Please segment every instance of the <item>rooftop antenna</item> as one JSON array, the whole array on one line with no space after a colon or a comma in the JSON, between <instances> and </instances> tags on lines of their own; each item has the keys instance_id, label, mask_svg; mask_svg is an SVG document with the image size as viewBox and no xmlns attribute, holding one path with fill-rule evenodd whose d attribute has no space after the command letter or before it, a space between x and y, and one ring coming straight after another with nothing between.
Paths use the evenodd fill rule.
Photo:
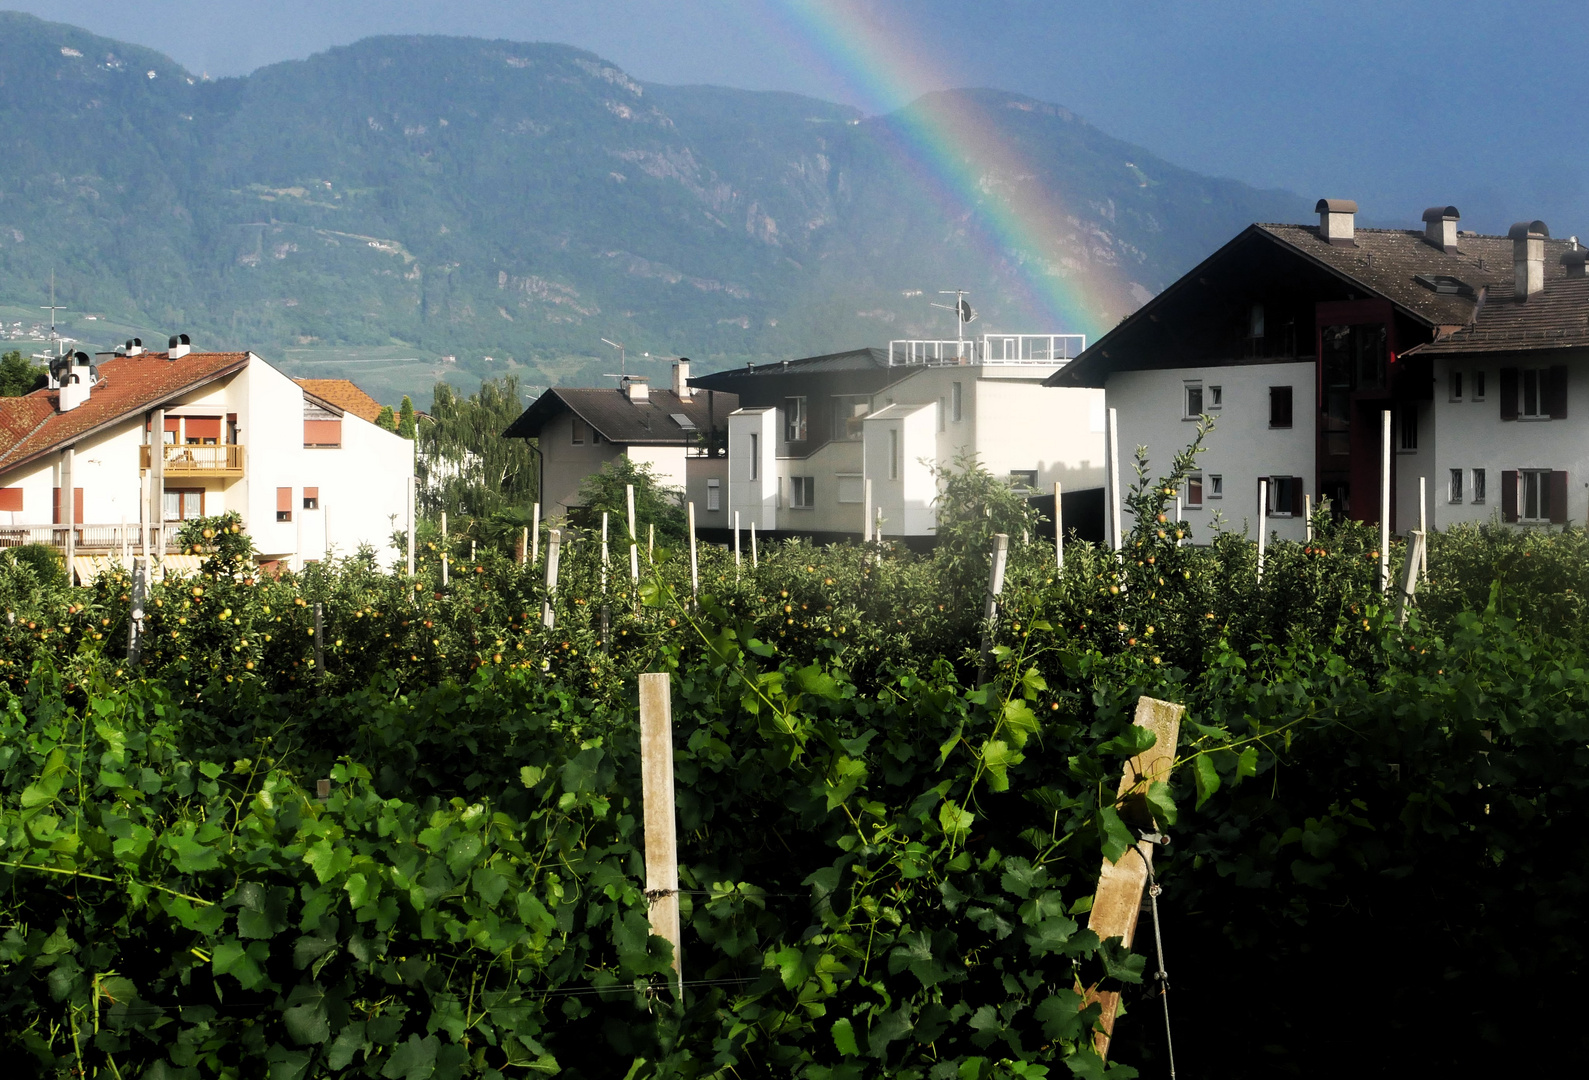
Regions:
<instances>
[{"instance_id":1,"label":"rooftop antenna","mask_svg":"<svg viewBox=\"0 0 1589 1080\"><path fill-rule=\"evenodd\" d=\"M61 344L56 327L56 312L65 308L55 303L55 272L52 267L50 287L50 297L51 303L47 305L41 305L41 309L49 310L51 314L50 340L55 345L57 358L61 355Z\"/></svg>"},{"instance_id":2,"label":"rooftop antenna","mask_svg":"<svg viewBox=\"0 0 1589 1080\"><path fill-rule=\"evenodd\" d=\"M978 317L978 313L972 308L967 299L968 291L963 289L955 290L940 290L939 295L952 295L956 297L953 305L930 302L930 306L944 310L949 310L955 312L957 327L956 341L965 340L964 329Z\"/></svg>"},{"instance_id":3,"label":"rooftop antenna","mask_svg":"<svg viewBox=\"0 0 1589 1080\"><path fill-rule=\"evenodd\" d=\"M603 338L602 343L606 344L618 350L620 354L620 362L621 374L615 376L610 374L607 374L602 377L616 377L622 379L627 377L626 372L626 364L625 347L623 344Z\"/></svg>"}]
</instances>

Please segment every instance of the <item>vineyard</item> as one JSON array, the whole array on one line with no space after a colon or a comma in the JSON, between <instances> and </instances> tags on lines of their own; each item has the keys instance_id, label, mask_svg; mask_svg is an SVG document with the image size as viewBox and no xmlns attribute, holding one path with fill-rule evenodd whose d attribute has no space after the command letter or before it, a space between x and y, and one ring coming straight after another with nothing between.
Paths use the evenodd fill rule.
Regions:
<instances>
[{"instance_id":1,"label":"vineyard","mask_svg":"<svg viewBox=\"0 0 1589 1080\"><path fill-rule=\"evenodd\" d=\"M70 590L43 563L0 555L0 887L0 1038L35 1075L125 1077L799 1077L814 1080L1170 1075L1151 934L1127 951L1084 928L1100 870L1154 823L1171 837L1156 862L1176 1064L1187 1076L1368 1075L1574 1060L1585 1042L1570 992L1584 971L1589 741L1589 541L1583 530L1459 530L1431 538L1428 580L1405 627L1376 586L1376 533L1318 514L1310 543L1270 543L1262 566L1243 535L1183 547L1164 481L1139 484L1130 499L1139 527L1120 555L1073 542L1060 569L1025 506L975 469L948 485L936 551L779 543L749 554L702 547L695 596L687 546L640 547L634 580L625 536L604 566L595 533L565 532L555 590L540 560L425 532L414 579L355 556L273 578L259 573L233 518L192 522L183 541L207 556L202 574L151 587L136 666L126 656L133 583L113 572ZM647 928L635 683L643 671L672 675L685 994L670 990L671 947ZM1131 711L1142 694L1186 705L1173 776L1136 809L1114 801L1123 761L1145 748ZM1093 1050L1090 986L1124 991L1107 1066ZM994 533L1011 537L997 619L982 617Z\"/></svg>"}]
</instances>

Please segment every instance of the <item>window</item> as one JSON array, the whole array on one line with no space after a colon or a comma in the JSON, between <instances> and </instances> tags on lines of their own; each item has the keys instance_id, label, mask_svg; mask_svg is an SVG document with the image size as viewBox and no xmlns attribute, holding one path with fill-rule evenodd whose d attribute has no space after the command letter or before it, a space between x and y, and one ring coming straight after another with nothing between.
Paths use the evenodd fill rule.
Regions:
<instances>
[{"instance_id":1,"label":"window","mask_svg":"<svg viewBox=\"0 0 1589 1080\"><path fill-rule=\"evenodd\" d=\"M721 483L719 479L713 478L707 480L707 490L706 509L710 512L716 512L721 510Z\"/></svg>"},{"instance_id":2,"label":"window","mask_svg":"<svg viewBox=\"0 0 1589 1080\"><path fill-rule=\"evenodd\" d=\"M304 447L309 448L340 448L342 423L341 419L305 419L304 424Z\"/></svg>"},{"instance_id":3,"label":"window","mask_svg":"<svg viewBox=\"0 0 1589 1080\"><path fill-rule=\"evenodd\" d=\"M937 431L942 434L946 429L946 416L947 412L945 399L941 396L937 402L937 411L936 415L937 423Z\"/></svg>"},{"instance_id":4,"label":"window","mask_svg":"<svg viewBox=\"0 0 1589 1080\"><path fill-rule=\"evenodd\" d=\"M586 425L579 417L571 417L571 445L583 445L585 441L585 433Z\"/></svg>"},{"instance_id":5,"label":"window","mask_svg":"<svg viewBox=\"0 0 1589 1080\"><path fill-rule=\"evenodd\" d=\"M1458 467L1449 471L1450 478L1448 499L1450 503L1459 504L1463 502L1463 489L1464 471Z\"/></svg>"},{"instance_id":6,"label":"window","mask_svg":"<svg viewBox=\"0 0 1589 1080\"><path fill-rule=\"evenodd\" d=\"M860 441L863 436L862 418L870 411L870 400L868 396L845 395L833 397L832 429L831 438L835 441Z\"/></svg>"},{"instance_id":7,"label":"window","mask_svg":"<svg viewBox=\"0 0 1589 1080\"><path fill-rule=\"evenodd\" d=\"M1029 492L1035 489L1037 484L1038 470L1032 469L1030 470L1011 470L1009 474L1009 482L1012 488Z\"/></svg>"},{"instance_id":8,"label":"window","mask_svg":"<svg viewBox=\"0 0 1589 1080\"><path fill-rule=\"evenodd\" d=\"M178 521L189 520L204 516L204 493L202 489L164 489L162 500L164 521Z\"/></svg>"},{"instance_id":9,"label":"window","mask_svg":"<svg viewBox=\"0 0 1589 1080\"><path fill-rule=\"evenodd\" d=\"M1567 368L1563 366L1552 366L1547 368L1502 368L1500 374L1500 413L1503 420L1567 419Z\"/></svg>"},{"instance_id":10,"label":"window","mask_svg":"<svg viewBox=\"0 0 1589 1080\"><path fill-rule=\"evenodd\" d=\"M21 512L23 508L23 488L19 487L0 488L0 512Z\"/></svg>"},{"instance_id":11,"label":"window","mask_svg":"<svg viewBox=\"0 0 1589 1080\"><path fill-rule=\"evenodd\" d=\"M889 476L891 480L899 478L899 428L890 427L889 432Z\"/></svg>"},{"instance_id":12,"label":"window","mask_svg":"<svg viewBox=\"0 0 1589 1080\"><path fill-rule=\"evenodd\" d=\"M1486 373L1482 370L1477 370L1472 373L1471 400L1477 402L1485 401L1486 387Z\"/></svg>"},{"instance_id":13,"label":"window","mask_svg":"<svg viewBox=\"0 0 1589 1080\"><path fill-rule=\"evenodd\" d=\"M293 491L292 487L277 487L276 521L281 522L288 522L292 520Z\"/></svg>"},{"instance_id":14,"label":"window","mask_svg":"<svg viewBox=\"0 0 1589 1080\"><path fill-rule=\"evenodd\" d=\"M1397 412L1396 421L1398 451L1405 453L1415 453L1418 449L1418 429L1417 406L1413 404L1405 404Z\"/></svg>"},{"instance_id":15,"label":"window","mask_svg":"<svg viewBox=\"0 0 1589 1080\"><path fill-rule=\"evenodd\" d=\"M1184 383L1184 419L1195 419L1204 413L1204 397L1202 383Z\"/></svg>"},{"instance_id":16,"label":"window","mask_svg":"<svg viewBox=\"0 0 1589 1080\"><path fill-rule=\"evenodd\" d=\"M304 510L319 510L318 497L318 487L304 487L303 492L302 505Z\"/></svg>"},{"instance_id":17,"label":"window","mask_svg":"<svg viewBox=\"0 0 1589 1080\"><path fill-rule=\"evenodd\" d=\"M1473 469L1471 479L1471 502L1476 505L1485 503L1487 477L1485 469Z\"/></svg>"},{"instance_id":18,"label":"window","mask_svg":"<svg viewBox=\"0 0 1589 1080\"><path fill-rule=\"evenodd\" d=\"M1539 369L1524 369L1521 373L1521 393L1520 414L1525 418L1541 418L1549 415L1544 408L1544 396L1542 392L1544 380Z\"/></svg>"},{"instance_id":19,"label":"window","mask_svg":"<svg viewBox=\"0 0 1589 1080\"><path fill-rule=\"evenodd\" d=\"M221 431L221 420L220 416L200 417L185 417L184 426L184 442L188 445L215 445L219 443Z\"/></svg>"},{"instance_id":20,"label":"window","mask_svg":"<svg viewBox=\"0 0 1589 1080\"><path fill-rule=\"evenodd\" d=\"M959 382L953 382L951 388L951 418L953 422L961 422L963 418L963 384Z\"/></svg>"},{"instance_id":21,"label":"window","mask_svg":"<svg viewBox=\"0 0 1589 1080\"><path fill-rule=\"evenodd\" d=\"M1222 386L1218 385L1211 385L1206 388L1205 399L1205 408L1212 411L1222 408Z\"/></svg>"},{"instance_id":22,"label":"window","mask_svg":"<svg viewBox=\"0 0 1589 1080\"><path fill-rule=\"evenodd\" d=\"M864 478L859 474L836 474L835 478L837 483L836 501L841 504L861 504L864 500Z\"/></svg>"},{"instance_id":23,"label":"window","mask_svg":"<svg viewBox=\"0 0 1589 1080\"><path fill-rule=\"evenodd\" d=\"M807 438L807 399L804 395L785 398L785 440L791 442L804 442Z\"/></svg>"},{"instance_id":24,"label":"window","mask_svg":"<svg viewBox=\"0 0 1589 1080\"><path fill-rule=\"evenodd\" d=\"M1223 479L1221 474L1209 474L1206 494L1209 499L1217 499L1222 498L1223 492Z\"/></svg>"},{"instance_id":25,"label":"window","mask_svg":"<svg viewBox=\"0 0 1589 1080\"><path fill-rule=\"evenodd\" d=\"M1289 386L1271 386L1269 390L1270 406L1269 428L1286 429L1293 427L1293 388Z\"/></svg>"},{"instance_id":26,"label":"window","mask_svg":"<svg viewBox=\"0 0 1589 1080\"><path fill-rule=\"evenodd\" d=\"M1527 521L1550 521L1552 517L1551 482L1551 472L1547 470L1522 470L1521 475L1521 519Z\"/></svg>"},{"instance_id":27,"label":"window","mask_svg":"<svg viewBox=\"0 0 1589 1080\"><path fill-rule=\"evenodd\" d=\"M1272 517L1288 517L1301 514L1302 490L1301 478L1286 476L1268 477L1266 513Z\"/></svg>"},{"instance_id":28,"label":"window","mask_svg":"<svg viewBox=\"0 0 1589 1080\"><path fill-rule=\"evenodd\" d=\"M814 507L815 500L814 491L814 476L790 476L790 509L810 509Z\"/></svg>"},{"instance_id":29,"label":"window","mask_svg":"<svg viewBox=\"0 0 1589 1080\"><path fill-rule=\"evenodd\" d=\"M1265 337L1265 312L1263 304L1253 304L1250 309L1249 318L1248 337L1254 339L1261 339Z\"/></svg>"},{"instance_id":30,"label":"window","mask_svg":"<svg viewBox=\"0 0 1589 1080\"><path fill-rule=\"evenodd\" d=\"M1195 473L1188 476L1185 506L1189 509L1197 509L1203 507L1204 487L1202 474Z\"/></svg>"},{"instance_id":31,"label":"window","mask_svg":"<svg viewBox=\"0 0 1589 1080\"><path fill-rule=\"evenodd\" d=\"M84 522L84 488L74 487L73 492L73 522L79 526ZM57 487L53 489L53 511L52 524L63 524L61 502L61 488Z\"/></svg>"},{"instance_id":32,"label":"window","mask_svg":"<svg viewBox=\"0 0 1589 1080\"><path fill-rule=\"evenodd\" d=\"M1453 402L1461 402L1463 398L1463 373L1459 371L1452 371L1449 375L1449 399Z\"/></svg>"},{"instance_id":33,"label":"window","mask_svg":"<svg viewBox=\"0 0 1589 1080\"><path fill-rule=\"evenodd\" d=\"M750 480L754 481L759 479L759 434L753 432L749 437L749 454Z\"/></svg>"}]
</instances>

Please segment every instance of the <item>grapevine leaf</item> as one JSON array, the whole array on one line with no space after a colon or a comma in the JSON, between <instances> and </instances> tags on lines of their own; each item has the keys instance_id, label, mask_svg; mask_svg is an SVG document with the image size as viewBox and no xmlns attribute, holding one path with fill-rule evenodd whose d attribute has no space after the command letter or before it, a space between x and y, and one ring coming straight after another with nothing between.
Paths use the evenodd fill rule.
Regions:
<instances>
[{"instance_id":1,"label":"grapevine leaf","mask_svg":"<svg viewBox=\"0 0 1589 1080\"><path fill-rule=\"evenodd\" d=\"M1101 849L1104 858L1111 863L1117 862L1121 857L1134 843L1135 839L1113 806L1101 806L1099 812Z\"/></svg>"},{"instance_id":2,"label":"grapevine leaf","mask_svg":"<svg viewBox=\"0 0 1589 1080\"><path fill-rule=\"evenodd\" d=\"M1198 794L1197 807L1201 808L1208 799L1219 789L1221 782L1210 755L1200 754L1194 758L1194 772Z\"/></svg>"},{"instance_id":3,"label":"grapevine leaf","mask_svg":"<svg viewBox=\"0 0 1589 1080\"><path fill-rule=\"evenodd\" d=\"M834 1023L831 1030L833 1042L836 1048L841 1055L854 1057L859 1055L859 1051L856 1037L851 1020L847 1018L841 1018Z\"/></svg>"},{"instance_id":4,"label":"grapevine leaf","mask_svg":"<svg viewBox=\"0 0 1589 1080\"><path fill-rule=\"evenodd\" d=\"M1150 785L1146 795L1146 800L1152 810L1156 822L1161 826L1174 825L1177 820L1177 809L1168 785L1163 782L1155 782Z\"/></svg>"}]
</instances>

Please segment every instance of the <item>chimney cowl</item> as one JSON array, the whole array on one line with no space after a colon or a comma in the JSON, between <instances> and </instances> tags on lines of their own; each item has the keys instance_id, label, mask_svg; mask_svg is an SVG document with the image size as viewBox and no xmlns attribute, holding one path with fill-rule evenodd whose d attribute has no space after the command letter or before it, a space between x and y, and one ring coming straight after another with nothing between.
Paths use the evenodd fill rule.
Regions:
<instances>
[{"instance_id":1,"label":"chimney cowl","mask_svg":"<svg viewBox=\"0 0 1589 1080\"><path fill-rule=\"evenodd\" d=\"M1565 268L1566 276L1580 278L1589 276L1585 266L1589 266L1589 248L1578 247L1565 253L1561 256L1560 263Z\"/></svg>"},{"instance_id":2,"label":"chimney cowl","mask_svg":"<svg viewBox=\"0 0 1589 1080\"><path fill-rule=\"evenodd\" d=\"M690 401L693 397L693 389L689 383L691 361L686 357L680 357L672 366L674 394L682 401Z\"/></svg>"},{"instance_id":3,"label":"chimney cowl","mask_svg":"<svg viewBox=\"0 0 1589 1080\"><path fill-rule=\"evenodd\" d=\"M170 362L189 355L191 351L191 344L189 336L185 333L169 337L167 358Z\"/></svg>"},{"instance_id":4,"label":"chimney cowl","mask_svg":"<svg viewBox=\"0 0 1589 1080\"><path fill-rule=\"evenodd\" d=\"M70 412L87 401L98 378L97 367L86 352L72 352L58 358L50 364L51 380L58 390L57 404L60 412Z\"/></svg>"},{"instance_id":5,"label":"chimney cowl","mask_svg":"<svg viewBox=\"0 0 1589 1080\"><path fill-rule=\"evenodd\" d=\"M1525 301L1544 289L1544 242L1549 236L1548 228L1544 222L1537 220L1526 222L1517 222L1509 229L1508 236L1513 240L1514 286L1515 299Z\"/></svg>"},{"instance_id":6,"label":"chimney cowl","mask_svg":"<svg viewBox=\"0 0 1589 1080\"><path fill-rule=\"evenodd\" d=\"M1342 199L1319 199L1314 210L1320 217L1319 234L1321 239L1334 246L1355 246L1355 214L1359 208L1355 201Z\"/></svg>"},{"instance_id":7,"label":"chimney cowl","mask_svg":"<svg viewBox=\"0 0 1589 1080\"><path fill-rule=\"evenodd\" d=\"M1454 205L1428 207L1423 213L1422 219L1425 224L1425 240L1448 255L1458 255L1458 231L1457 223L1460 219L1460 213Z\"/></svg>"}]
</instances>

